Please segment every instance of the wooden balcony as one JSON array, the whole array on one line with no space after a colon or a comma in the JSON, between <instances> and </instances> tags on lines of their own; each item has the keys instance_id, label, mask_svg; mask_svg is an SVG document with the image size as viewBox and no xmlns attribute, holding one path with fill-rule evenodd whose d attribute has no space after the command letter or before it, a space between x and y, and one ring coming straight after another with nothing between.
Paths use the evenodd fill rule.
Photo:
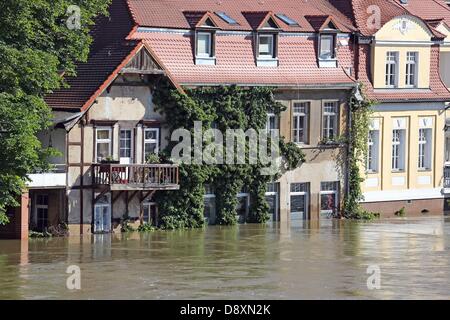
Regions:
<instances>
[{"instance_id":1,"label":"wooden balcony","mask_svg":"<svg viewBox=\"0 0 450 320\"><path fill-rule=\"evenodd\" d=\"M108 186L111 191L160 190L179 190L179 169L177 165L161 164L146 164L142 165L134 164L129 165L113 164L94 164L92 167L92 173L94 185L99 186Z\"/></svg>"}]
</instances>

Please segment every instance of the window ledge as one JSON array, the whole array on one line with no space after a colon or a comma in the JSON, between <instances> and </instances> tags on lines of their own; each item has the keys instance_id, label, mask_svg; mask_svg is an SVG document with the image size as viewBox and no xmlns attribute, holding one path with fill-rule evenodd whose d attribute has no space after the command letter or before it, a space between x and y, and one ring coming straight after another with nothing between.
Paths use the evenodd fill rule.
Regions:
<instances>
[{"instance_id":1,"label":"window ledge","mask_svg":"<svg viewBox=\"0 0 450 320\"><path fill-rule=\"evenodd\" d=\"M406 173L406 170L402 169L400 170L392 170L390 171L394 174L402 174Z\"/></svg>"},{"instance_id":2,"label":"window ledge","mask_svg":"<svg viewBox=\"0 0 450 320\"><path fill-rule=\"evenodd\" d=\"M261 57L262 56L258 57L257 56L256 63L258 67L262 66L263 67L278 67L279 63L278 58L275 58Z\"/></svg>"},{"instance_id":3,"label":"window ledge","mask_svg":"<svg viewBox=\"0 0 450 320\"><path fill-rule=\"evenodd\" d=\"M319 58L319 67L322 68L337 68L337 60L336 58L328 59L323 59Z\"/></svg>"},{"instance_id":4,"label":"window ledge","mask_svg":"<svg viewBox=\"0 0 450 320\"><path fill-rule=\"evenodd\" d=\"M198 65L216 65L216 57L201 57L197 56L195 59L195 64Z\"/></svg>"},{"instance_id":5,"label":"window ledge","mask_svg":"<svg viewBox=\"0 0 450 320\"><path fill-rule=\"evenodd\" d=\"M432 172L432 170L428 168L419 168L418 171L419 172L423 173L424 172Z\"/></svg>"}]
</instances>

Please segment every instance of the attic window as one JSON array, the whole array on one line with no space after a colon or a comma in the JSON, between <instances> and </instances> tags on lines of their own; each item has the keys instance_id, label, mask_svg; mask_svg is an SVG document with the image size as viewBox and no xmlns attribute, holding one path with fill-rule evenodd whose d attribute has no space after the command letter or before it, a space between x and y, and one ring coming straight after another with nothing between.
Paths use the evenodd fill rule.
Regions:
<instances>
[{"instance_id":1,"label":"attic window","mask_svg":"<svg viewBox=\"0 0 450 320\"><path fill-rule=\"evenodd\" d=\"M278 13L280 14L276 14L276 17L283 21L285 23L290 26L299 26L299 24L294 20L290 18L284 14Z\"/></svg>"},{"instance_id":2,"label":"attic window","mask_svg":"<svg viewBox=\"0 0 450 320\"><path fill-rule=\"evenodd\" d=\"M259 44L258 49L259 57L268 58L274 58L276 57L275 52L275 46L276 38L275 40L276 35L272 34L259 34Z\"/></svg>"},{"instance_id":3,"label":"attic window","mask_svg":"<svg viewBox=\"0 0 450 320\"><path fill-rule=\"evenodd\" d=\"M334 45L335 47L334 40L334 35L321 35L320 38L320 49L319 58L325 60L333 59L334 57Z\"/></svg>"},{"instance_id":4,"label":"attic window","mask_svg":"<svg viewBox=\"0 0 450 320\"><path fill-rule=\"evenodd\" d=\"M206 31L196 31L196 39L195 43L196 47L196 64L206 64L211 65L215 64L215 33Z\"/></svg>"},{"instance_id":5,"label":"attic window","mask_svg":"<svg viewBox=\"0 0 450 320\"><path fill-rule=\"evenodd\" d=\"M220 18L226 22L231 25L238 25L237 21L232 18L229 16L224 12L215 12L216 15L220 17Z\"/></svg>"}]
</instances>

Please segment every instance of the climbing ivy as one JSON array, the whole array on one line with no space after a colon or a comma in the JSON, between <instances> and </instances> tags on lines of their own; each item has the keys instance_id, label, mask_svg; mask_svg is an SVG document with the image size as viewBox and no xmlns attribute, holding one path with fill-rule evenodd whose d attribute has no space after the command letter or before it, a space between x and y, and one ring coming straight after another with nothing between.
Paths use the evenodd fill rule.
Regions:
<instances>
[{"instance_id":1,"label":"climbing ivy","mask_svg":"<svg viewBox=\"0 0 450 320\"><path fill-rule=\"evenodd\" d=\"M375 218L377 214L364 210L360 203L363 199L363 195L361 185L364 180L362 167L366 167L368 152L368 138L370 127L370 118L374 102L370 100L364 95L362 86L359 90L354 92L350 99L350 104L351 119L348 137L349 152L348 157L348 174L349 192L345 200L344 209L344 217L348 219L371 220Z\"/></svg>"},{"instance_id":2,"label":"climbing ivy","mask_svg":"<svg viewBox=\"0 0 450 320\"><path fill-rule=\"evenodd\" d=\"M204 204L205 184L209 184L214 187L216 195L216 209L217 223L224 225L233 225L237 223L236 210L238 203L236 195L244 188L251 194L251 204L247 222L254 223L265 223L269 218L269 207L265 197L267 185L270 181L276 181L284 170L292 170L304 162L304 153L293 143L286 143L283 137L280 141L280 151L282 159L281 167L278 173L273 176L261 175L259 170L264 167L259 160L254 165L245 160L245 164L193 164L181 163L180 168L180 191L160 192L155 197L160 209L160 225L165 229L194 228L202 227L204 223ZM286 108L274 98L273 89L264 87L243 88L236 86L226 86L189 89L183 92L173 89L167 81L161 81L155 89L153 99L156 109L166 114L170 120L168 124L170 133L182 127L194 133L194 121L201 121L203 130L214 128L220 130L223 134L228 129L242 129L245 133L246 129L265 130L268 112L279 114ZM164 152L167 161L176 142L169 142L168 146ZM246 153L246 159L248 159L249 144L247 140L245 147Z\"/></svg>"}]
</instances>

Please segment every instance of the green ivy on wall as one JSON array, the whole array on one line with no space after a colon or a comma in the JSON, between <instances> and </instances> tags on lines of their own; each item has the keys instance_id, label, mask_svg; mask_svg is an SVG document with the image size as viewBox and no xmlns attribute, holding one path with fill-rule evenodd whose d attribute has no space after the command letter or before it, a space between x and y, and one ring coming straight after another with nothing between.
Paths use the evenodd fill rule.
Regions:
<instances>
[{"instance_id":1,"label":"green ivy on wall","mask_svg":"<svg viewBox=\"0 0 450 320\"><path fill-rule=\"evenodd\" d=\"M360 203L363 199L363 195L361 185L365 180L363 176L364 173L361 167L365 167L368 154L368 138L370 127L370 119L374 102L368 99L365 95L355 91L350 98L350 105L351 119L348 137L349 150L348 161L348 174L349 192L345 200L344 209L344 217L348 219L367 220L373 220L378 214L370 212L363 209ZM362 86L359 90L363 91Z\"/></svg>"},{"instance_id":2,"label":"green ivy on wall","mask_svg":"<svg viewBox=\"0 0 450 320\"><path fill-rule=\"evenodd\" d=\"M250 194L251 202L247 223L263 223L269 220L269 206L266 200L267 183L278 180L284 170L291 170L301 165L304 161L304 154L293 142L286 143L283 137L280 141L280 152L283 160L279 173L274 176L261 175L260 170L263 166L259 161L255 164L226 164L209 165L205 164L180 164L180 190L176 191L159 192L155 197L160 209L160 224L163 229L195 228L202 227L204 223L204 204L205 184L209 184L214 187L216 195L216 209L217 223L224 225L233 225L237 223L236 210L238 203L237 195L244 186ZM285 108L282 104L276 101L271 88L261 87L244 88L236 86L225 86L190 89L183 93L175 89L166 81L162 81L154 91L153 100L158 110L167 115L169 132L182 128L193 131L195 121L202 121L203 131L213 127L224 133L228 129L246 129L266 130L267 114L269 112L279 115ZM164 153L168 160L175 143L170 142ZM244 150L249 151L248 140Z\"/></svg>"}]
</instances>

